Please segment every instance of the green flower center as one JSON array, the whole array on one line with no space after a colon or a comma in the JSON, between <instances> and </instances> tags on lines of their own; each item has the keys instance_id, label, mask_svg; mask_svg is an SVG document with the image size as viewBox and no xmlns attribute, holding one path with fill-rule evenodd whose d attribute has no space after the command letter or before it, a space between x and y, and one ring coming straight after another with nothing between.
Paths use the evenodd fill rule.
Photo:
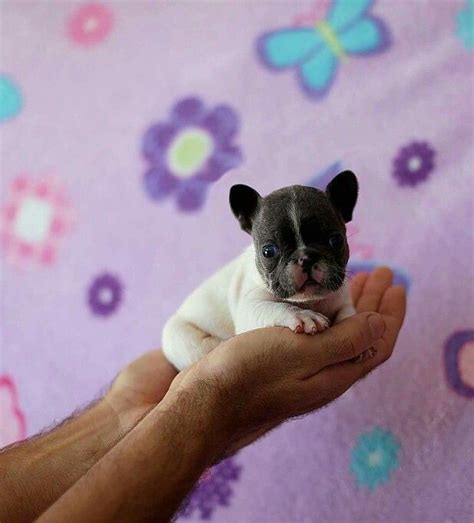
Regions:
<instances>
[{"instance_id":1,"label":"green flower center","mask_svg":"<svg viewBox=\"0 0 474 523\"><path fill-rule=\"evenodd\" d=\"M195 175L204 165L212 153L213 145L212 137L205 130L194 128L188 128L179 133L170 145L167 158L169 167L173 174L179 177L186 178Z\"/></svg>"},{"instance_id":2,"label":"green flower center","mask_svg":"<svg viewBox=\"0 0 474 523\"><path fill-rule=\"evenodd\" d=\"M369 453L368 458L368 462L370 467L375 467L381 464L382 458L382 456L380 450L376 450Z\"/></svg>"}]
</instances>

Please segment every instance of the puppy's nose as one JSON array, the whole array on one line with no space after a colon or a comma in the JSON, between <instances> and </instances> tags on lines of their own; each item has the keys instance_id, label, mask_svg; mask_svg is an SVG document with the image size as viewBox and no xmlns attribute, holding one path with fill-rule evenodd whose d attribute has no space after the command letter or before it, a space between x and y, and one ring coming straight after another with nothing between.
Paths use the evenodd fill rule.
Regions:
<instances>
[{"instance_id":1,"label":"puppy's nose","mask_svg":"<svg viewBox=\"0 0 474 523\"><path fill-rule=\"evenodd\" d=\"M314 264L317 260L318 254L314 249L304 248L296 250L296 256L297 264L301 266L306 266Z\"/></svg>"},{"instance_id":2,"label":"puppy's nose","mask_svg":"<svg viewBox=\"0 0 474 523\"><path fill-rule=\"evenodd\" d=\"M297 259L297 263L298 267L300 267L302 271L310 275L316 260L314 256L313 256L309 253L300 253Z\"/></svg>"},{"instance_id":3,"label":"puppy's nose","mask_svg":"<svg viewBox=\"0 0 474 523\"><path fill-rule=\"evenodd\" d=\"M307 255L300 255L297 261L298 265L299 265L302 267L306 265L307 265L310 260L309 256Z\"/></svg>"}]
</instances>

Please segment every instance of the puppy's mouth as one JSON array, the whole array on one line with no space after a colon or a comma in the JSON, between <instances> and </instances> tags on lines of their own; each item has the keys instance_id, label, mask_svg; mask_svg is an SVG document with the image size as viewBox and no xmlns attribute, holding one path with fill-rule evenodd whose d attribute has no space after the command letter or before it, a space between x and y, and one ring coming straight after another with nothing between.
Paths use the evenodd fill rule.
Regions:
<instances>
[{"instance_id":1,"label":"puppy's mouth","mask_svg":"<svg viewBox=\"0 0 474 523\"><path fill-rule=\"evenodd\" d=\"M269 290L277 297L289 302L309 302L322 300L332 292L337 291L344 281L343 269L331 266L325 262L318 265L313 265L310 271L294 263L288 264L286 268L286 279L278 280L269 285Z\"/></svg>"},{"instance_id":2,"label":"puppy's mouth","mask_svg":"<svg viewBox=\"0 0 474 523\"><path fill-rule=\"evenodd\" d=\"M311 278L308 278L303 284L296 288L296 292L295 292L290 296L286 299L291 302L296 302L294 303L319 300L323 298L327 295L327 291L326 286L322 284Z\"/></svg>"},{"instance_id":3,"label":"puppy's mouth","mask_svg":"<svg viewBox=\"0 0 474 523\"><path fill-rule=\"evenodd\" d=\"M289 268L290 274L293 280L294 289L288 301L301 302L319 300L325 298L330 291L329 271L327 265L323 264L317 265L312 265L310 271L304 268L293 263Z\"/></svg>"},{"instance_id":4,"label":"puppy's mouth","mask_svg":"<svg viewBox=\"0 0 474 523\"><path fill-rule=\"evenodd\" d=\"M298 288L298 292L303 292L308 291L315 292L321 289L322 289L322 284L311 278L309 278Z\"/></svg>"}]
</instances>

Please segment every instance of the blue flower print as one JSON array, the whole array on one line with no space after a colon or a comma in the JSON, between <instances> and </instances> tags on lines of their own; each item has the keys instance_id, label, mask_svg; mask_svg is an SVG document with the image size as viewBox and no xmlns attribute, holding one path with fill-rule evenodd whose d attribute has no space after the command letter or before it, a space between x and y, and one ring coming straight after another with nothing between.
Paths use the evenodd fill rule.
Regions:
<instances>
[{"instance_id":1,"label":"blue flower print","mask_svg":"<svg viewBox=\"0 0 474 523\"><path fill-rule=\"evenodd\" d=\"M16 116L21 110L23 103L21 93L18 87L11 78L3 74L0 74L0 122L8 120Z\"/></svg>"},{"instance_id":2,"label":"blue flower print","mask_svg":"<svg viewBox=\"0 0 474 523\"><path fill-rule=\"evenodd\" d=\"M457 23L456 28L456 33L458 37L464 44L466 48L474 49L474 0L467 0L466 3L465 8L457 13L456 20Z\"/></svg>"},{"instance_id":3,"label":"blue flower print","mask_svg":"<svg viewBox=\"0 0 474 523\"><path fill-rule=\"evenodd\" d=\"M369 432L363 433L359 436L358 440L351 453L351 471L354 475L358 484L371 490L374 490L381 485L388 482L392 473L399 467L399 456L400 444L393 434L378 427L376 427Z\"/></svg>"}]
</instances>

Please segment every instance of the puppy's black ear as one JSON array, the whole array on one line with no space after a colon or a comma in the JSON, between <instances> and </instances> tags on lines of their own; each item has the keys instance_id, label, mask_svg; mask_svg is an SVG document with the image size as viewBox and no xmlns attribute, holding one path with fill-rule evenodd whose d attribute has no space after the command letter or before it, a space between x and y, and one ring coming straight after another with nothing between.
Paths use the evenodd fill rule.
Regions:
<instances>
[{"instance_id":1,"label":"puppy's black ear","mask_svg":"<svg viewBox=\"0 0 474 523\"><path fill-rule=\"evenodd\" d=\"M357 179L353 172L347 170L338 174L326 187L326 193L332 204L339 212L346 223L350 222L352 219L352 214L357 200L358 192L358 184Z\"/></svg>"},{"instance_id":2,"label":"puppy's black ear","mask_svg":"<svg viewBox=\"0 0 474 523\"><path fill-rule=\"evenodd\" d=\"M245 185L239 184L231 187L229 197L230 206L233 212L240 224L242 229L250 234L252 227L252 223L256 213L261 197L254 189Z\"/></svg>"}]
</instances>

